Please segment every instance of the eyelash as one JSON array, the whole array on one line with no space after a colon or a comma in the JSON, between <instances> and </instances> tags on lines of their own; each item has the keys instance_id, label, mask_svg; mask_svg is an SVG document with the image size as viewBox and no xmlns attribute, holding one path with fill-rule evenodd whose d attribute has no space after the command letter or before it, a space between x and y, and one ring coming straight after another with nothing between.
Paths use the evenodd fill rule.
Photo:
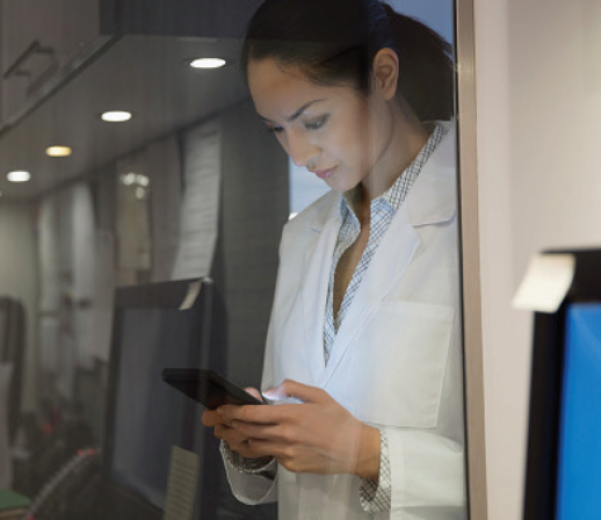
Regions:
<instances>
[{"instance_id":1,"label":"eyelash","mask_svg":"<svg viewBox=\"0 0 601 520\"><path fill-rule=\"evenodd\" d=\"M323 116L323 117L319 119L319 120L312 123L309 123L305 124L305 128L310 131L314 130L318 130L322 128L328 120L329 116Z\"/></svg>"},{"instance_id":2,"label":"eyelash","mask_svg":"<svg viewBox=\"0 0 601 520\"><path fill-rule=\"evenodd\" d=\"M305 128L310 131L314 131L323 128L329 117L330 116L325 116L317 121L310 123L305 123ZM284 131L283 127L277 126L275 127L268 127L267 129L269 133L277 134Z\"/></svg>"}]
</instances>

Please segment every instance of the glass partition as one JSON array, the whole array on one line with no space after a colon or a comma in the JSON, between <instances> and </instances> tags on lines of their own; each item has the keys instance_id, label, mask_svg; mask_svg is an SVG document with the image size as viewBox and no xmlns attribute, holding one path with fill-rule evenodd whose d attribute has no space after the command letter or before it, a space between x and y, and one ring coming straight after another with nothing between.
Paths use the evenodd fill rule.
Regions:
<instances>
[{"instance_id":1,"label":"glass partition","mask_svg":"<svg viewBox=\"0 0 601 520\"><path fill-rule=\"evenodd\" d=\"M0 262L0 296L7 300L0 331L0 386L13 384L4 405L18 409L0 447L6 466L0 485L14 493L15 510L42 518L284 518L403 518L437 520L468 518L464 392L463 326L456 103L455 4L451 1L378 2L353 0L180 2L124 0L99 2L90 15L98 21L97 50L88 45L63 60L24 109L4 111L0 129L0 242L7 253ZM165 369L211 370L270 405L203 407L204 378L196 371L185 395L162 380ZM63 24L66 36L76 33L77 19L65 15L48 23ZM8 172L28 171L28 182L9 182ZM4 77L3 100L12 88Z\"/></svg>"}]
</instances>

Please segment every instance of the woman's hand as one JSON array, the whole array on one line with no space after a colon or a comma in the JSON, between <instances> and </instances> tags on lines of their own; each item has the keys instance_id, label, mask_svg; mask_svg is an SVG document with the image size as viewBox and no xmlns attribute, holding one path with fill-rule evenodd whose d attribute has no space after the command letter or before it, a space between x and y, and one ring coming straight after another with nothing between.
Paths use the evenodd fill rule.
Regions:
<instances>
[{"instance_id":1,"label":"woman's hand","mask_svg":"<svg viewBox=\"0 0 601 520\"><path fill-rule=\"evenodd\" d=\"M249 437L240 432L224 422L222 415L218 410L212 410L206 409L202 415L202 421L205 426L214 428L214 433L217 438L226 441L231 450L246 458L250 458L255 459L263 456L254 452L249 445ZM262 401L263 399L259 391L253 388L246 388L245 390L252 395ZM229 407L237 408L239 407L230 405ZM270 462L266 458L265 463ZM255 407L261 407L259 404Z\"/></svg>"},{"instance_id":2,"label":"woman's hand","mask_svg":"<svg viewBox=\"0 0 601 520\"><path fill-rule=\"evenodd\" d=\"M287 404L268 406L222 406L209 417L220 426L219 433L224 435L231 448L246 457L248 452L252 457L271 456L290 471L322 474L347 473L374 480L378 480L380 453L380 434L378 430L363 423L354 417L322 389L287 380L281 385L265 393L266 397L295 397L302 400L304 404ZM230 442L230 437L242 451L238 451Z\"/></svg>"}]
</instances>

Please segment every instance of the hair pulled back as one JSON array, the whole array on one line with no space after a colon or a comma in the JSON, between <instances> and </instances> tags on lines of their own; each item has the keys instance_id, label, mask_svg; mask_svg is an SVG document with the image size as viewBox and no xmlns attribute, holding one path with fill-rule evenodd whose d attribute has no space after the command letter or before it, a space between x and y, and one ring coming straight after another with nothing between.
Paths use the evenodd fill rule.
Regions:
<instances>
[{"instance_id":1,"label":"hair pulled back","mask_svg":"<svg viewBox=\"0 0 601 520\"><path fill-rule=\"evenodd\" d=\"M370 85L371 66L377 51L389 47L397 53L399 60L399 75L398 92L408 103L421 121L448 120L453 116L453 69L450 57L451 46L435 32L416 20L395 12L389 5L376 0L265 0L249 23L241 57L242 71L247 75L249 61L270 58L276 60L282 67L297 66L305 76L317 84L329 85L352 84L367 95Z\"/></svg>"}]
</instances>

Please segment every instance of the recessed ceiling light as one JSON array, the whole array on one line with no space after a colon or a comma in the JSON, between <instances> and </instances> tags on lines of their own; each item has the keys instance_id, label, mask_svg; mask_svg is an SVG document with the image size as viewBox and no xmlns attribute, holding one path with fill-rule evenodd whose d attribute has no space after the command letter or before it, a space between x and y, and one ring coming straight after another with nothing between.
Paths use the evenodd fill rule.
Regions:
<instances>
[{"instance_id":1,"label":"recessed ceiling light","mask_svg":"<svg viewBox=\"0 0 601 520\"><path fill-rule=\"evenodd\" d=\"M136 174L132 172L122 176L122 181L124 185L129 186L133 185L136 181Z\"/></svg>"},{"instance_id":2,"label":"recessed ceiling light","mask_svg":"<svg viewBox=\"0 0 601 520\"><path fill-rule=\"evenodd\" d=\"M193 68L202 69L214 69L222 67L226 64L226 60L218 58L200 58L191 61L189 65Z\"/></svg>"},{"instance_id":3,"label":"recessed ceiling light","mask_svg":"<svg viewBox=\"0 0 601 520\"><path fill-rule=\"evenodd\" d=\"M108 122L124 122L130 120L132 117L132 113L127 111L107 111L102 114L101 117L102 120Z\"/></svg>"},{"instance_id":4,"label":"recessed ceiling light","mask_svg":"<svg viewBox=\"0 0 601 520\"><path fill-rule=\"evenodd\" d=\"M150 182L150 179L145 175L139 174L137 175L136 176L136 181L138 185L145 187L149 186Z\"/></svg>"},{"instance_id":5,"label":"recessed ceiling light","mask_svg":"<svg viewBox=\"0 0 601 520\"><path fill-rule=\"evenodd\" d=\"M56 146L51 146L46 149L46 154L51 157L66 157L72 155L72 149L67 146L58 145L54 145Z\"/></svg>"},{"instance_id":6,"label":"recessed ceiling light","mask_svg":"<svg viewBox=\"0 0 601 520\"><path fill-rule=\"evenodd\" d=\"M19 182L26 182L30 180L31 176L29 172L25 171L13 171L7 174L7 178L9 181L18 183Z\"/></svg>"}]
</instances>

